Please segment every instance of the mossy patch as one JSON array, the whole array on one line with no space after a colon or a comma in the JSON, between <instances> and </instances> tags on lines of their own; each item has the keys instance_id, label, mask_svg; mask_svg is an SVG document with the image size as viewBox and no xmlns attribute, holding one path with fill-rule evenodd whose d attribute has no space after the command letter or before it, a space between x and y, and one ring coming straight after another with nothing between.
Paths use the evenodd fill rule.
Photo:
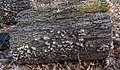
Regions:
<instances>
[{"instance_id":1,"label":"mossy patch","mask_svg":"<svg viewBox=\"0 0 120 70\"><path fill-rule=\"evenodd\" d=\"M97 12L107 12L109 8L107 4L95 3L96 4L92 4L82 7L80 7L80 10L83 12L87 12L88 14L88 12L92 13Z\"/></svg>"}]
</instances>

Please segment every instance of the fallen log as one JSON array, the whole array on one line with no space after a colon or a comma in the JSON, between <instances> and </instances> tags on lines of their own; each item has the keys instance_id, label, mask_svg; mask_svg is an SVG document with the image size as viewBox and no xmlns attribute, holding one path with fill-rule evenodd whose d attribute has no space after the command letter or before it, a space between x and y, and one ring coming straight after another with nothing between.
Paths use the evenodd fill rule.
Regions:
<instances>
[{"instance_id":1,"label":"fallen log","mask_svg":"<svg viewBox=\"0 0 120 70\"><path fill-rule=\"evenodd\" d=\"M106 13L88 13L84 16L82 16L79 14L74 14L66 12L67 13L58 14L54 16L53 14L52 19L46 17L44 20L41 18L35 18L35 19L31 21L32 18L30 16L26 21L25 16L20 22L20 18L18 24L14 27L13 28L11 35L12 39L11 40L12 49L14 57L16 58L18 63L23 64L32 64L47 63L63 61L67 61L86 60L100 60L105 59L108 55L111 45L111 32L112 24L110 18L110 16ZM45 14L44 16L41 17L45 17Z\"/></svg>"}]
</instances>

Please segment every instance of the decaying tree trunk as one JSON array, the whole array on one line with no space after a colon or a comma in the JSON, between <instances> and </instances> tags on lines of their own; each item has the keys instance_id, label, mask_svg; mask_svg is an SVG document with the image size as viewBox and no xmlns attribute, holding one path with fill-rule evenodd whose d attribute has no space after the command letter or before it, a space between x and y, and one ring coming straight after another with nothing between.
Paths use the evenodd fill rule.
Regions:
<instances>
[{"instance_id":1,"label":"decaying tree trunk","mask_svg":"<svg viewBox=\"0 0 120 70\"><path fill-rule=\"evenodd\" d=\"M19 19L18 25L14 26L11 35L12 39L11 42L13 54L16 58L18 63L23 64L34 64L45 63L54 62L72 60L70 61L83 60L94 60L99 59L99 60L103 59L107 57L111 46L111 28L112 26L110 18L108 14L106 13L88 13L83 16L83 15L76 13L72 13L74 12L67 10L69 11L63 12L58 12L52 15L53 16L44 15L37 17L33 19L31 16L26 19L25 16L21 15L22 19L21 20Z\"/></svg>"}]
</instances>

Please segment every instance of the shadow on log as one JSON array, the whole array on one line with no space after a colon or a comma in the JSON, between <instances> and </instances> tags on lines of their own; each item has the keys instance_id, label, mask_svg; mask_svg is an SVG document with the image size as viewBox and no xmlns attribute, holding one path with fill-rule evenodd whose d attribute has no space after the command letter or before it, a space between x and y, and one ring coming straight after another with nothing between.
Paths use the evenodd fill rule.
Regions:
<instances>
[{"instance_id":1,"label":"shadow on log","mask_svg":"<svg viewBox=\"0 0 120 70\"><path fill-rule=\"evenodd\" d=\"M72 60L70 61L83 60L101 60L107 57L111 46L111 30L112 24L110 18L110 16L106 13L87 13L83 16L82 16L79 14L69 13L67 12L65 13L53 15L48 17L45 15L34 17L34 20L31 16L26 18L25 20L25 16L26 15L19 17L24 19L20 20L19 18L19 21L17 25L13 27L13 30L11 34L12 39L11 42L13 54L16 58L18 63L23 64L33 64L46 63L63 61ZM27 13L29 13L32 11L28 12L27 10ZM43 17L45 18L43 21ZM32 18L32 22L31 20Z\"/></svg>"}]
</instances>

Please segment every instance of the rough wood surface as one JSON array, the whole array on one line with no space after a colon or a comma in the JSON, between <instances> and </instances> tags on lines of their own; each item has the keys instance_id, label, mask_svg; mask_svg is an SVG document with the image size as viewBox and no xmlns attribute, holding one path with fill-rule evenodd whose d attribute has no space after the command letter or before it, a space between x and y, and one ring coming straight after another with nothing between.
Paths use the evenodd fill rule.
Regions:
<instances>
[{"instance_id":1,"label":"rough wood surface","mask_svg":"<svg viewBox=\"0 0 120 70\"><path fill-rule=\"evenodd\" d=\"M32 8L31 7L30 5L30 1L28 0L0 0L0 21L2 21L2 23L9 24L9 25L12 24L16 24L15 16L16 18L17 16L16 15L21 11L28 9Z\"/></svg>"},{"instance_id":2,"label":"rough wood surface","mask_svg":"<svg viewBox=\"0 0 120 70\"><path fill-rule=\"evenodd\" d=\"M57 13L50 18L45 15L39 16L40 18L39 19L35 17L33 18L31 16L26 19L25 18L26 15L22 16L21 14L21 18L23 19L19 19L18 25L14 27L13 26L13 30L11 34L12 39L11 42L13 54L16 58L18 63L23 64L27 63L28 64L34 64L45 63L54 62L72 60L70 61L81 60L92 60L101 59L99 60L106 58L109 52L109 50L111 46L111 28L112 26L110 18L108 14L106 13L92 13L82 16L79 14L74 14L68 10L68 12L65 12L61 14ZM43 17L45 18L43 21ZM29 13L31 12L26 12ZM32 18L32 22L31 20Z\"/></svg>"}]
</instances>

